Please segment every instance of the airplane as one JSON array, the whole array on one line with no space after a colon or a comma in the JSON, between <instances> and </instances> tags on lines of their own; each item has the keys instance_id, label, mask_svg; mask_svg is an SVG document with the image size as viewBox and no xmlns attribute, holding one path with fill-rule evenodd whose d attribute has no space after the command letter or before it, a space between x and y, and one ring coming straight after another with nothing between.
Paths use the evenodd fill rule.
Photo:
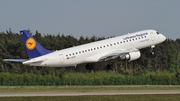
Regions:
<instances>
[{"instance_id":1,"label":"airplane","mask_svg":"<svg viewBox=\"0 0 180 101\"><path fill-rule=\"evenodd\" d=\"M107 61L115 59L119 57L121 59L125 59L128 61L132 61L137 59L141 56L140 49L150 47L152 55L153 53L154 55L153 48L155 48L155 45L159 44L165 41L166 37L162 34L158 32L155 30L145 30L132 33L128 33L128 34L98 41L85 44L68 48L56 51L46 49L42 46L41 46L39 42L35 40L27 30L21 30L20 33L22 39L29 59L4 59L4 61L16 62L20 62L25 65L34 66L39 66L58 67L62 67L75 66L75 67L79 64L86 64L85 68L88 69L92 69L93 67L93 63L98 62ZM107 68L111 68L112 66L110 62L108 65L107 63Z\"/></svg>"}]
</instances>

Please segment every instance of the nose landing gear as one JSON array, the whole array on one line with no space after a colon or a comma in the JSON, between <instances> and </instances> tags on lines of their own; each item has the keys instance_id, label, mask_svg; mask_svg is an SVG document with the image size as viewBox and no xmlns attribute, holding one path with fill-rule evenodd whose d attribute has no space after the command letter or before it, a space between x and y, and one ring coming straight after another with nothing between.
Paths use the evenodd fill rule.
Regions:
<instances>
[{"instance_id":1,"label":"nose landing gear","mask_svg":"<svg viewBox=\"0 0 180 101\"><path fill-rule=\"evenodd\" d=\"M150 47L150 51L151 55L154 55L156 53L153 51L155 47L155 45L154 45Z\"/></svg>"}]
</instances>

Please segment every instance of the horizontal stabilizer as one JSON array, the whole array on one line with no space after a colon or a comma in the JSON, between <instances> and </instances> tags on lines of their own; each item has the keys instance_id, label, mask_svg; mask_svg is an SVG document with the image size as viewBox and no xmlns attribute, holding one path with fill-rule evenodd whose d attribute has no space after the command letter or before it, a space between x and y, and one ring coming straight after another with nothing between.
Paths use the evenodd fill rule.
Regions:
<instances>
[{"instance_id":1,"label":"horizontal stabilizer","mask_svg":"<svg viewBox=\"0 0 180 101\"><path fill-rule=\"evenodd\" d=\"M21 62L21 63L28 60L29 59L3 59L3 61L10 62Z\"/></svg>"}]
</instances>

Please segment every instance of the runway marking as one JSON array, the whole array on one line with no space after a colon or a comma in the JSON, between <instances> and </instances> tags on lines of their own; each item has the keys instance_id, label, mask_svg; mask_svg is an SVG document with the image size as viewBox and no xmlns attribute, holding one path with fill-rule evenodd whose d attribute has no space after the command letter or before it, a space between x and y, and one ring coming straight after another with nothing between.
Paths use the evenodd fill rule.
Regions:
<instances>
[{"instance_id":1,"label":"runway marking","mask_svg":"<svg viewBox=\"0 0 180 101\"><path fill-rule=\"evenodd\" d=\"M108 92L12 92L4 93L0 93L0 97L16 97L20 96L18 97L23 96L25 97L30 96L77 96L92 95L137 95L152 94L180 94L180 90L160 90L154 91L156 90L150 91L152 90L148 91L148 90L146 91L124 91Z\"/></svg>"}]
</instances>

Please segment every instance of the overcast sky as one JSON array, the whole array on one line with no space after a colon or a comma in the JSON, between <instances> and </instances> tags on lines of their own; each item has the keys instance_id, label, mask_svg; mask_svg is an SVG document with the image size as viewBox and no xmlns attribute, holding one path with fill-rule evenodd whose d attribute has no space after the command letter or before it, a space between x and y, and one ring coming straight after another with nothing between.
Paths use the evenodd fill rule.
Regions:
<instances>
[{"instance_id":1,"label":"overcast sky","mask_svg":"<svg viewBox=\"0 0 180 101\"><path fill-rule=\"evenodd\" d=\"M14 32L19 33L20 30L26 29L30 29L33 34L37 30L43 34L53 34L57 35L58 33L67 35L71 35L77 38L81 36L88 36L90 37L94 35L99 37L103 36L105 37L112 36L116 36L137 31L148 29L153 29L158 31L163 34L168 38L175 39L180 37L180 0L0 0L0 32L4 32L10 28Z\"/></svg>"}]
</instances>

